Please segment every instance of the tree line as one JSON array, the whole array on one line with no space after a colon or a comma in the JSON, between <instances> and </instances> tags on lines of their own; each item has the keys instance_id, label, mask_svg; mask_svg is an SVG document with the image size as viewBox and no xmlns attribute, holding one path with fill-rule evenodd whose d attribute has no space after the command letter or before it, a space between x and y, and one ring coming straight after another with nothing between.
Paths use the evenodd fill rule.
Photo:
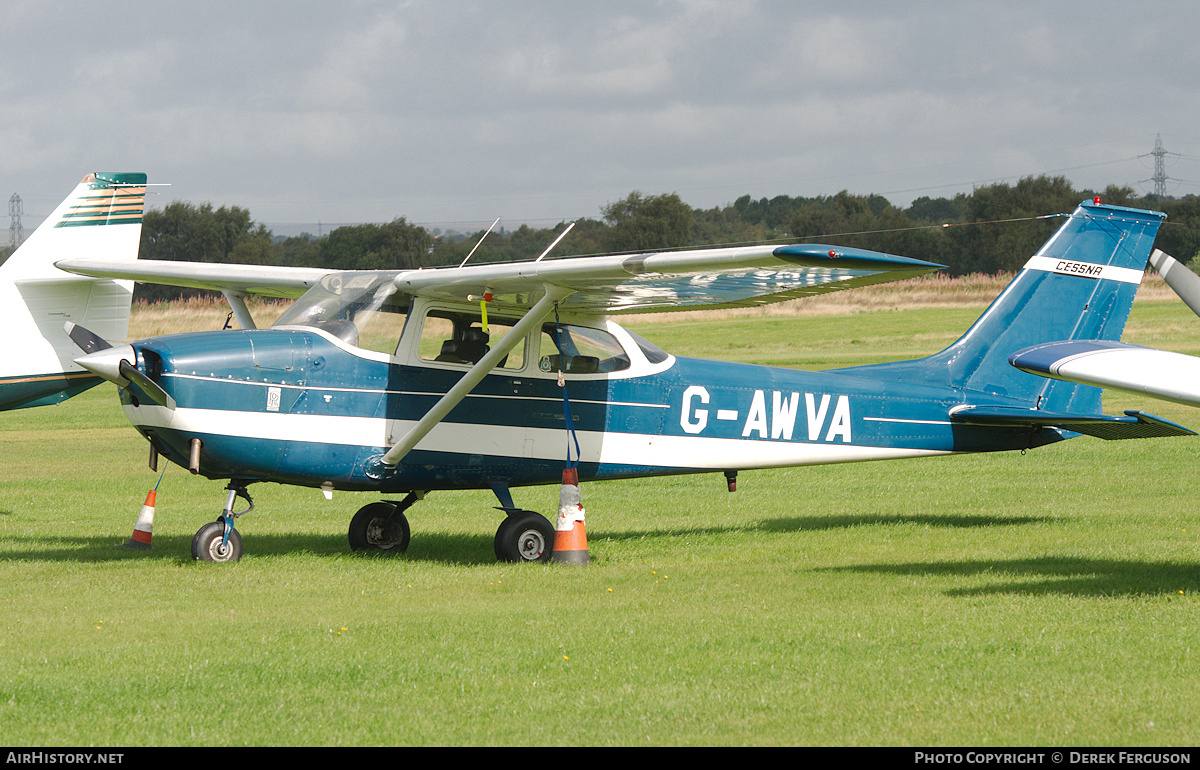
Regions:
<instances>
[{"instance_id":1,"label":"tree line","mask_svg":"<svg viewBox=\"0 0 1200 770\"><path fill-rule=\"evenodd\" d=\"M1102 191L1077 190L1063 177L1036 176L982 187L947 198L921 197L902 210L880 195L857 195L844 191L830 196L754 198L746 194L729 204L709 209L692 208L676 194L647 195L636 191L601 208L600 217L580 219L551 255L556 257L754 243L806 241L864 248L946 264L951 275L1016 271L1061 224L1060 215L1070 213L1081 200L1100 196L1105 203L1164 211L1168 217L1158 235L1157 247L1188 263L1200 253L1200 198L1139 197L1131 188L1111 185ZM318 267L332 269L409 269L460 264L472 250L471 263L535 260L568 224L538 229L525 225L488 234L480 243L485 231L463 234L432 231L399 217L387 223L342 226L323 236L276 237L245 209L177 201L144 213L140 256L147 259ZM139 284L135 296L142 299L167 299L184 293L175 288Z\"/></svg>"}]
</instances>

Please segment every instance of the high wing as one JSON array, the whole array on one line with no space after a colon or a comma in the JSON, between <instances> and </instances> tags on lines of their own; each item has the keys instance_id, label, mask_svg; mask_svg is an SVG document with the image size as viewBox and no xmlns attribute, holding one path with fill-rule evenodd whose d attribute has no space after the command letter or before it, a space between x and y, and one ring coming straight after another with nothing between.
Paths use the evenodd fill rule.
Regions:
<instances>
[{"instance_id":1,"label":"high wing","mask_svg":"<svg viewBox=\"0 0 1200 770\"><path fill-rule=\"evenodd\" d=\"M859 249L813 244L795 244L568 258L518 263L486 264L461 267L395 271L395 285L401 293L455 301L490 295L495 307L531 308L551 284L571 293L559 303L563 310L607 314L752 306L911 277L945 267L934 263ZM63 270L85 275L222 291L226 296L253 295L296 298L334 271L317 268L278 267L143 260L128 262L64 260L55 264Z\"/></svg>"},{"instance_id":2,"label":"high wing","mask_svg":"<svg viewBox=\"0 0 1200 770\"><path fill-rule=\"evenodd\" d=\"M944 266L913 259L867 251L810 244L796 244L787 246L733 248L595 257L403 272L393 280L398 289L410 295L457 301L470 297L483 298L496 306L528 309L523 318L480 359L382 458L383 465L394 466L516 345L530 326L540 323L555 306L567 311L609 314L753 306L922 274Z\"/></svg>"},{"instance_id":3,"label":"high wing","mask_svg":"<svg viewBox=\"0 0 1200 770\"><path fill-rule=\"evenodd\" d=\"M131 280L142 282L218 291L232 291L244 294L280 298L297 298L332 271L327 269L153 260L124 261L62 260L55 263L56 267L69 272L94 277Z\"/></svg>"},{"instance_id":4,"label":"high wing","mask_svg":"<svg viewBox=\"0 0 1200 770\"><path fill-rule=\"evenodd\" d=\"M61 260L54 265L62 270L91 277L121 279L199 289L219 291L225 296L242 329L254 329L255 324L244 301L246 296L252 295L279 298L297 299L333 270L313 268L187 262L158 260L108 261Z\"/></svg>"},{"instance_id":5,"label":"high wing","mask_svg":"<svg viewBox=\"0 0 1200 770\"><path fill-rule=\"evenodd\" d=\"M864 250L815 244L795 244L783 246L758 246L575 258L400 272L394 280L398 290L409 294L453 301L488 296L495 307L530 308L550 285L571 292L558 303L566 311L614 315L618 314L757 306L832 291L903 279L944 268L941 264Z\"/></svg>"},{"instance_id":6,"label":"high wing","mask_svg":"<svg viewBox=\"0 0 1200 770\"><path fill-rule=\"evenodd\" d=\"M917 276L946 266L920 260L859 249L813 244L791 244L646 253L383 272L393 274L397 293L458 302L485 297L497 308L528 310L551 293L563 311L615 315L620 314L755 306ZM135 262L65 260L54 263L63 270L84 275L222 291L243 329L256 328L243 299L249 295L296 299L329 275L345 271L311 268L142 260Z\"/></svg>"}]
</instances>

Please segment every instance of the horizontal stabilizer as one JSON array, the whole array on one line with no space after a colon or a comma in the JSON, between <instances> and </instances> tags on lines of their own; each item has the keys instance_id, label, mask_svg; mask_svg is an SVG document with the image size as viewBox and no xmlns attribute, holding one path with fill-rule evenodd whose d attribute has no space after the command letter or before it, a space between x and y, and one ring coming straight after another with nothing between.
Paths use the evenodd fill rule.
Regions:
<instances>
[{"instance_id":1,"label":"horizontal stabilizer","mask_svg":"<svg viewBox=\"0 0 1200 770\"><path fill-rule=\"evenodd\" d=\"M1159 417L1136 410L1127 410L1123 416L1067 414L1017 407L991 406L960 406L951 411L950 416L953 422L981 426L1020 428L1056 428L1108 440L1197 435L1194 431Z\"/></svg>"},{"instance_id":2,"label":"horizontal stabilizer","mask_svg":"<svg viewBox=\"0 0 1200 770\"><path fill-rule=\"evenodd\" d=\"M1101 387L1111 387L1188 405L1200 406L1200 358L1183 354L1112 341L1063 341L1047 343L1023 349L1010 356L1009 362L1020 370L1045 377Z\"/></svg>"}]
</instances>

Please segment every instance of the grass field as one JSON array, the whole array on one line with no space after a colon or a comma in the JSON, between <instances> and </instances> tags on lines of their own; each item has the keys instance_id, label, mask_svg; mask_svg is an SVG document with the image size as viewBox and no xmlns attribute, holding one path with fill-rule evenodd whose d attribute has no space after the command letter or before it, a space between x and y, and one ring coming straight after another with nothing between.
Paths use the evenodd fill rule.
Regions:
<instances>
[{"instance_id":1,"label":"grass field","mask_svg":"<svg viewBox=\"0 0 1200 770\"><path fill-rule=\"evenodd\" d=\"M222 486L169 467L159 491L152 552L135 554L113 547L128 539L143 499L159 478L146 468L146 443L127 426L108 384L57 407L0 413L0 739L11 746L270 745L1092 745L1193 746L1199 737L1200 542L1195 467L1200 438L1110 442L1085 437L1033 452L747 472L730 495L721 475L584 484L590 566L510 565L494 561L495 500L485 492L435 493L412 509L413 545L402 559L351 555L344 534L351 514L373 496L259 485L254 512L240 520L247 555L234 566L191 562L190 538L223 504ZM899 311L869 300L860 306L806 313L698 315L629 325L672 352L820 369L930 353L957 336L982 310L981 299ZM1200 321L1176 301L1137 302L1125 339L1200 355ZM1118 394L1105 400L1109 413L1136 406L1200 429L1200 410ZM518 490L518 504L552 513L558 489Z\"/></svg>"}]
</instances>

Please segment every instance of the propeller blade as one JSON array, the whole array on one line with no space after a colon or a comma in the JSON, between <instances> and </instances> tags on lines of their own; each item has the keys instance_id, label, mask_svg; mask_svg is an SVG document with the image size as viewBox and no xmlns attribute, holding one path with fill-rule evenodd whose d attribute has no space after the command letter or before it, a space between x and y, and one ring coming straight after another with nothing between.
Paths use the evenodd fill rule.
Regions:
<instances>
[{"instance_id":1,"label":"propeller blade","mask_svg":"<svg viewBox=\"0 0 1200 770\"><path fill-rule=\"evenodd\" d=\"M122 359L118 366L120 374L144 392L154 402L171 410L176 409L176 402L160 385L152 380L135 367L129 361Z\"/></svg>"},{"instance_id":2,"label":"propeller blade","mask_svg":"<svg viewBox=\"0 0 1200 770\"><path fill-rule=\"evenodd\" d=\"M63 325L66 332L73 342L82 350L88 354L113 347L111 344L85 328L68 321Z\"/></svg>"},{"instance_id":3,"label":"propeller blade","mask_svg":"<svg viewBox=\"0 0 1200 770\"><path fill-rule=\"evenodd\" d=\"M1151 264L1181 299L1200 317L1200 278L1187 267L1160 250L1156 249L1152 253L1149 260Z\"/></svg>"},{"instance_id":4,"label":"propeller blade","mask_svg":"<svg viewBox=\"0 0 1200 770\"><path fill-rule=\"evenodd\" d=\"M75 363L87 370L123 388L134 385L148 398L154 402L171 410L176 409L176 402L161 386L143 373L132 363L136 358L136 352L131 345L123 345L119 347L109 347L74 359Z\"/></svg>"}]
</instances>

